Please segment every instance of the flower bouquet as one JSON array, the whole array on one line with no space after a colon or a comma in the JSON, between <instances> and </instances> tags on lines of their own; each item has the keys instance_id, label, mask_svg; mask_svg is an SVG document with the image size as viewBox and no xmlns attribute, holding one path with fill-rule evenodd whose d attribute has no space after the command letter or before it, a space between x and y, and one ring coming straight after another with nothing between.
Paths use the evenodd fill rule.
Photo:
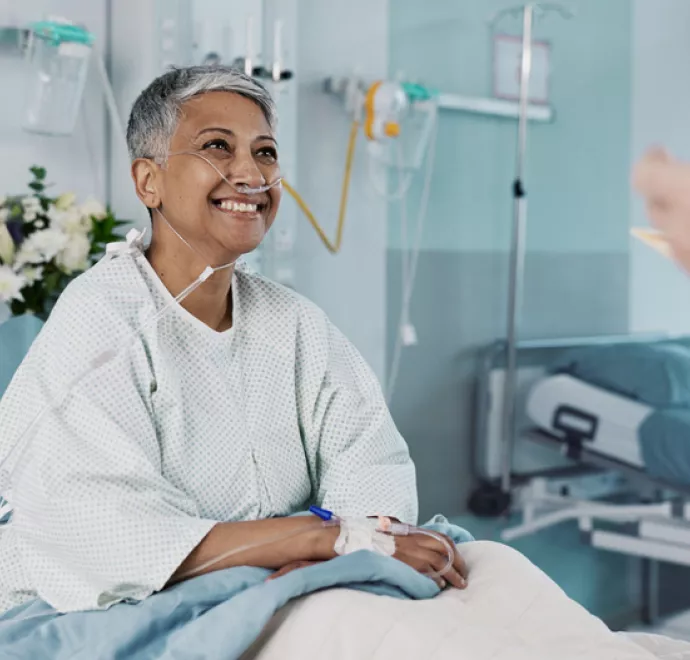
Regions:
<instances>
[{"instance_id":1,"label":"flower bouquet","mask_svg":"<svg viewBox=\"0 0 690 660\"><path fill-rule=\"evenodd\" d=\"M103 254L108 243L121 239L116 230L127 223L116 219L110 210L94 199L89 199L78 205L74 193L65 193L55 198L46 195L46 169L32 166L33 180L29 183L30 193L24 196L0 197L0 302L9 305L12 315L32 313L43 319L47 318L55 302L70 280L93 265Z\"/></svg>"}]
</instances>

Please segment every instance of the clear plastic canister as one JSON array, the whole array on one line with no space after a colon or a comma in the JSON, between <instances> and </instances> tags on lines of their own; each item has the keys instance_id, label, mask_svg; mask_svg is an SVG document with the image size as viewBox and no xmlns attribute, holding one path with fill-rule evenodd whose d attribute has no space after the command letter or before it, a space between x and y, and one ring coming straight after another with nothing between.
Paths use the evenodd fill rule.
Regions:
<instances>
[{"instance_id":1,"label":"clear plastic canister","mask_svg":"<svg viewBox=\"0 0 690 660\"><path fill-rule=\"evenodd\" d=\"M46 22L32 26L26 51L27 89L23 128L28 131L53 135L70 135L74 129L80 108L87 75L93 37L82 28L72 25Z\"/></svg>"}]
</instances>

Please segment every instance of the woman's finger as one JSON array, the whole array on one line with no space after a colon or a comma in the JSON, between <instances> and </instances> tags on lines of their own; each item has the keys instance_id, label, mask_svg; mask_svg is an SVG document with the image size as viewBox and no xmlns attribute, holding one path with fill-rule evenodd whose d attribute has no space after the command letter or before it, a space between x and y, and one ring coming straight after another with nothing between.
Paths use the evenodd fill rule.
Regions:
<instances>
[{"instance_id":1,"label":"woman's finger","mask_svg":"<svg viewBox=\"0 0 690 660\"><path fill-rule=\"evenodd\" d=\"M453 565L448 566L448 558L439 554L435 554L429 558L430 564L436 574L437 574L454 587L460 589L464 589L466 586L466 581L460 574Z\"/></svg>"},{"instance_id":2,"label":"woman's finger","mask_svg":"<svg viewBox=\"0 0 690 660\"><path fill-rule=\"evenodd\" d=\"M468 571L465 563L457 550L455 543L451 538L444 534L438 534L448 543L448 548L437 539L426 535L414 536L420 539L420 544L429 549L443 556L446 564L449 558L449 548L452 553L452 564L454 569L466 580L468 576Z\"/></svg>"},{"instance_id":3,"label":"woman's finger","mask_svg":"<svg viewBox=\"0 0 690 660\"><path fill-rule=\"evenodd\" d=\"M267 579L267 581L273 580L283 576L295 570L319 563L312 561L297 561L286 565L276 571L271 575Z\"/></svg>"},{"instance_id":4,"label":"woman's finger","mask_svg":"<svg viewBox=\"0 0 690 660\"><path fill-rule=\"evenodd\" d=\"M444 571L447 565L447 557L429 548L418 545L419 546L412 546L408 551L396 553L395 558L407 564L419 572L434 580L440 588L444 588L449 584L458 588L464 588L465 584L463 579L452 567Z\"/></svg>"},{"instance_id":5,"label":"woman's finger","mask_svg":"<svg viewBox=\"0 0 690 660\"><path fill-rule=\"evenodd\" d=\"M451 538L444 534L442 535L448 543L453 552L453 566L456 571L466 580L468 576L468 570L465 562L459 552L456 544Z\"/></svg>"}]
</instances>

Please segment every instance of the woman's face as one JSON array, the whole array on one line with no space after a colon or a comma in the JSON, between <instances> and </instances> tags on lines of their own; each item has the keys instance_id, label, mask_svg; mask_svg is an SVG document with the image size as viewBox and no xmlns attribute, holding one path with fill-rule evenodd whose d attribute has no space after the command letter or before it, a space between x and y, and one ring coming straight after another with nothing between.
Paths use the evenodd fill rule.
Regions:
<instances>
[{"instance_id":1,"label":"woman's face","mask_svg":"<svg viewBox=\"0 0 690 660\"><path fill-rule=\"evenodd\" d=\"M251 195L238 193L220 177L211 165L193 154L170 155L166 164L156 172L155 180L161 211L180 234L215 265L226 263L257 248L275 219L281 196L280 185L263 193ZM252 100L231 92L212 92L195 97L184 104L179 122L170 144L170 153L193 150L211 161L233 185L242 184L255 188L275 181L280 175L276 140L262 111Z\"/></svg>"}]
</instances>

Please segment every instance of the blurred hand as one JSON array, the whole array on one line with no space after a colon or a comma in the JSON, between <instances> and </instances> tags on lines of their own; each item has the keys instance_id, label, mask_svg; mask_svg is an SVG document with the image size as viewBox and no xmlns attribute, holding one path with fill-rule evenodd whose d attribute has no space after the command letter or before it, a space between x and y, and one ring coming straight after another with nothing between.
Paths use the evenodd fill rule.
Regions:
<instances>
[{"instance_id":1,"label":"blurred hand","mask_svg":"<svg viewBox=\"0 0 690 660\"><path fill-rule=\"evenodd\" d=\"M690 164L678 161L662 149L656 148L649 151L636 165L633 172L633 186L646 200L647 212L653 225L665 236L675 260L690 274Z\"/></svg>"}]
</instances>

